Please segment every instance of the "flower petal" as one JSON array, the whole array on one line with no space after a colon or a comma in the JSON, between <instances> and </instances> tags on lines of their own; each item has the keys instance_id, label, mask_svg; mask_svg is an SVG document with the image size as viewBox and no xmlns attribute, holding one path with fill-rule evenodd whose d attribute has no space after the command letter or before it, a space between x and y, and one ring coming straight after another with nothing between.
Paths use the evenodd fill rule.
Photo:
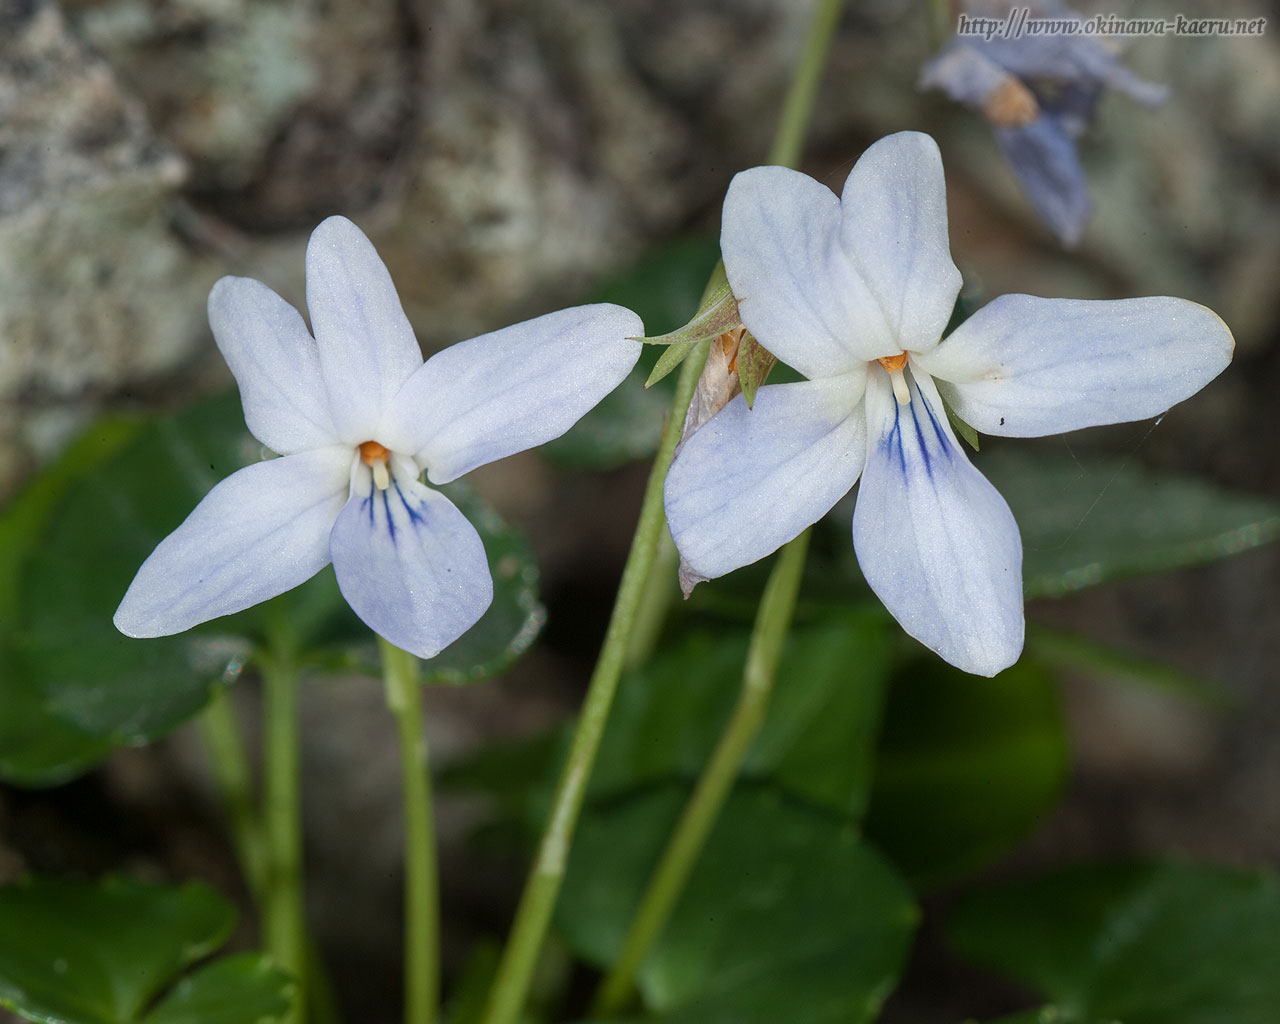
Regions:
<instances>
[{"instance_id":1,"label":"flower petal","mask_svg":"<svg viewBox=\"0 0 1280 1024\"><path fill-rule=\"evenodd\" d=\"M861 325L880 320L865 285L855 274L841 245L841 204L829 188L799 172L784 167L758 167L736 174L728 189L723 210L721 246L726 271L743 323L770 352L811 379L839 375L870 359L899 352L880 337L866 338Z\"/></svg>"},{"instance_id":2,"label":"flower petal","mask_svg":"<svg viewBox=\"0 0 1280 1024\"><path fill-rule=\"evenodd\" d=\"M865 281L873 300L874 317L864 316L857 326L889 347L875 355L928 351L943 335L961 286L961 276L950 256L944 174L938 146L930 136L916 132L901 132L880 140L865 151L847 178L840 203L844 214L841 239L855 272Z\"/></svg>"},{"instance_id":3,"label":"flower petal","mask_svg":"<svg viewBox=\"0 0 1280 1024\"><path fill-rule=\"evenodd\" d=\"M352 453L349 448L332 446L254 464L240 470L216 485L174 532L162 541L138 571L113 619L119 631L131 637L154 637L176 634L200 623L248 608L301 584L329 563L328 534L347 494Z\"/></svg>"},{"instance_id":4,"label":"flower petal","mask_svg":"<svg viewBox=\"0 0 1280 1024\"><path fill-rule=\"evenodd\" d=\"M1155 416L1201 389L1230 363L1234 345L1229 329L1210 309L1180 298L1154 297L1107 301L1046 299L1025 295L1006 295L992 301L962 324L935 350L919 362L934 377L956 413L980 432L1008 436L1040 436L1096 425L1133 421Z\"/></svg>"},{"instance_id":5,"label":"flower petal","mask_svg":"<svg viewBox=\"0 0 1280 1024\"><path fill-rule=\"evenodd\" d=\"M390 487L378 491L365 468L333 527L330 546L339 587L351 607L370 628L393 644L422 658L432 658L476 623L492 601L492 581L484 547L474 527L445 496L421 484L398 458Z\"/></svg>"},{"instance_id":6,"label":"flower petal","mask_svg":"<svg viewBox=\"0 0 1280 1024\"><path fill-rule=\"evenodd\" d=\"M1045 112L1028 124L1012 127L996 127L996 139L1036 211L1064 247L1073 248L1080 242L1092 208L1084 171L1080 162L1075 141L1066 122L1054 114Z\"/></svg>"},{"instance_id":7,"label":"flower petal","mask_svg":"<svg viewBox=\"0 0 1280 1024\"><path fill-rule=\"evenodd\" d=\"M865 370L837 378L761 387L750 410L741 394L685 441L665 480L665 507L671 534L684 561L701 578L715 578L766 556L823 516L855 483L864 463L865 423L859 408Z\"/></svg>"},{"instance_id":8,"label":"flower petal","mask_svg":"<svg viewBox=\"0 0 1280 1024\"><path fill-rule=\"evenodd\" d=\"M1022 551L1018 529L1008 506L992 485L969 463L952 432L932 383L922 374L911 384L911 403L899 406L886 374L877 368L872 371L867 388L868 453L855 508L853 538L858 561L870 586L904 630L952 664L974 674L991 676L1016 662L1023 644Z\"/></svg>"},{"instance_id":9,"label":"flower petal","mask_svg":"<svg viewBox=\"0 0 1280 1024\"><path fill-rule=\"evenodd\" d=\"M558 311L453 345L430 357L395 396L378 431L380 439L393 450L416 454L417 461L428 468L431 483L445 484L476 467L558 438L626 378L637 361L643 345L633 339L643 335L643 325L637 314L617 305L595 304Z\"/></svg>"},{"instance_id":10,"label":"flower petal","mask_svg":"<svg viewBox=\"0 0 1280 1024\"><path fill-rule=\"evenodd\" d=\"M306 254L307 301L334 424L343 442L357 444L370 439L385 407L422 362L422 355L411 326L404 313L388 271L367 237L349 220L334 215L320 224L311 235Z\"/></svg>"},{"instance_id":11,"label":"flower petal","mask_svg":"<svg viewBox=\"0 0 1280 1024\"><path fill-rule=\"evenodd\" d=\"M330 416L317 347L298 311L267 286L249 278L225 277L215 283L208 298L208 317L216 341L238 385L249 431L264 445L279 454L289 454L335 444L337 438Z\"/></svg>"}]
</instances>

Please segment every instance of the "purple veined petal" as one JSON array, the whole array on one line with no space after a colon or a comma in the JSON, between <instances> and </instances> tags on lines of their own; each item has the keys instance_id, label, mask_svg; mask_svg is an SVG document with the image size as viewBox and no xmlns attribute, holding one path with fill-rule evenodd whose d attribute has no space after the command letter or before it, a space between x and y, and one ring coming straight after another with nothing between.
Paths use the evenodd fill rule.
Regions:
<instances>
[{"instance_id":1,"label":"purple veined petal","mask_svg":"<svg viewBox=\"0 0 1280 1024\"><path fill-rule=\"evenodd\" d=\"M757 167L735 175L724 201L721 242L725 268L743 323L768 351L812 380L844 374L870 359L901 351L885 333L872 297L851 266L840 242L842 217L840 200L824 185L801 173L784 167Z\"/></svg>"},{"instance_id":2,"label":"purple veined petal","mask_svg":"<svg viewBox=\"0 0 1280 1024\"><path fill-rule=\"evenodd\" d=\"M968 462L953 434L930 378L920 373L910 384L911 402L899 405L886 374L877 368L871 371L867 389L868 453L855 508L852 537L859 564L871 588L907 633L954 665L970 673L991 676L1015 663L1021 651L1024 631L1020 532L1001 494Z\"/></svg>"},{"instance_id":3,"label":"purple veined petal","mask_svg":"<svg viewBox=\"0 0 1280 1024\"><path fill-rule=\"evenodd\" d=\"M421 658L432 658L476 623L492 601L492 580L482 541L473 526L445 496L419 482L404 458L392 459L391 486L378 490L366 468L355 474L353 491L332 529L330 548L340 589L356 614L374 631L393 644Z\"/></svg>"},{"instance_id":4,"label":"purple veined petal","mask_svg":"<svg viewBox=\"0 0 1280 1024\"><path fill-rule=\"evenodd\" d=\"M1187 300L1165 297L1106 300L1048 299L1016 294L998 297L968 319L934 351L918 361L934 378L957 414L981 433L1008 436L1042 436L1091 426L1132 421L1156 416L1200 390L1229 364L1235 346L1229 329L1211 310Z\"/></svg>"},{"instance_id":5,"label":"purple veined petal","mask_svg":"<svg viewBox=\"0 0 1280 1024\"><path fill-rule=\"evenodd\" d=\"M238 384L248 429L260 442L273 451L285 455L336 444L337 438L322 377L317 346L298 311L263 283L248 278L224 277L215 283L208 298L208 317L216 341Z\"/></svg>"},{"instance_id":6,"label":"purple veined petal","mask_svg":"<svg viewBox=\"0 0 1280 1024\"><path fill-rule=\"evenodd\" d=\"M858 325L871 337L891 339L890 350L874 353L878 356L927 351L937 343L950 320L962 278L950 257L945 184L940 153L932 138L919 132L901 132L882 139L866 150L847 178L841 200L843 215L841 242L854 271L866 284L874 303Z\"/></svg>"},{"instance_id":7,"label":"purple veined petal","mask_svg":"<svg viewBox=\"0 0 1280 1024\"><path fill-rule=\"evenodd\" d=\"M1075 140L1063 121L1055 114L1045 112L1026 125L994 129L997 142L1039 216L1053 232L1063 246L1073 248L1080 242L1092 207L1085 174L1079 159Z\"/></svg>"},{"instance_id":8,"label":"purple veined petal","mask_svg":"<svg viewBox=\"0 0 1280 1024\"><path fill-rule=\"evenodd\" d=\"M561 310L450 346L433 356L413 374L389 406L378 431L380 440L396 451L413 453L435 484L446 483L481 465L545 443L563 434L626 378L640 356L643 325L637 314L617 305L595 304Z\"/></svg>"},{"instance_id":9,"label":"purple veined petal","mask_svg":"<svg viewBox=\"0 0 1280 1024\"><path fill-rule=\"evenodd\" d=\"M344 446L332 446L261 462L241 469L215 486L181 525L160 544L140 568L115 614L114 623L121 632L131 637L155 637L176 634L202 622L245 609L300 585L329 563L329 533L347 495L352 451Z\"/></svg>"},{"instance_id":10,"label":"purple veined petal","mask_svg":"<svg viewBox=\"0 0 1280 1024\"><path fill-rule=\"evenodd\" d=\"M358 444L374 438L374 431L387 405L423 361L412 327L404 313L391 277L370 241L357 226L345 218L336 216L324 220L311 235L306 254L307 302L327 392L332 420L343 443Z\"/></svg>"},{"instance_id":11,"label":"purple veined petal","mask_svg":"<svg viewBox=\"0 0 1280 1024\"><path fill-rule=\"evenodd\" d=\"M685 563L701 578L712 579L765 557L822 517L852 488L862 470L865 452L865 419L859 407L866 370L841 377L761 387L751 410L740 395L685 441L665 480L665 507L671 534Z\"/></svg>"}]
</instances>

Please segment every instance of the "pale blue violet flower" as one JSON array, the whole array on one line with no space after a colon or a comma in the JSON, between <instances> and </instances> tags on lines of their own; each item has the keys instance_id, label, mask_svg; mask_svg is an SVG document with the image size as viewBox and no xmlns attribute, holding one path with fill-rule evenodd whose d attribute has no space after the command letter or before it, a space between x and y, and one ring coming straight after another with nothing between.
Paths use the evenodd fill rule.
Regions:
<instances>
[{"instance_id":1,"label":"pale blue violet flower","mask_svg":"<svg viewBox=\"0 0 1280 1024\"><path fill-rule=\"evenodd\" d=\"M803 173L780 167L759 167L736 175L724 203L721 242L725 268L744 325L766 348L809 379L760 388L752 410L739 395L686 442L665 480L665 505L672 536L689 569L708 580L757 561L821 518L861 479L853 520L853 546L867 582L906 631L949 662L971 673L991 675L1016 662L1023 644L1022 555L1019 531L1005 500L968 460L948 421L943 396L962 420L987 434L1029 437L1152 417L1199 390L1227 366L1234 348L1230 331L1211 310L1189 301L1166 297L1089 301L1006 295L980 309L942 340L962 281L949 253L944 179L939 152L931 137L911 132L890 136L871 146L852 169L840 197Z\"/></svg>"},{"instance_id":2,"label":"pale blue violet flower","mask_svg":"<svg viewBox=\"0 0 1280 1024\"><path fill-rule=\"evenodd\" d=\"M1039 215L1066 247L1079 243L1092 207L1086 178L1077 150L1077 141L1092 121L1103 90L1115 90L1147 106L1157 106L1168 97L1168 87L1145 80L1123 65L1106 41L1083 31L1068 31L1069 25L1086 20L1056 0L1045 0L1027 5L968 3L965 10L971 15L1004 18L1003 24L1018 25L1017 12L1024 8L1030 17L1058 22L1055 32L987 33L955 36L921 68L920 87L943 90L953 99L981 112L992 126L999 145Z\"/></svg>"},{"instance_id":3,"label":"pale blue violet flower","mask_svg":"<svg viewBox=\"0 0 1280 1024\"><path fill-rule=\"evenodd\" d=\"M168 635L267 600L302 583L332 561L341 592L359 617L386 640L420 657L432 657L475 624L492 600L492 582L481 537L452 502L432 486L455 480L476 467L549 441L565 431L629 375L641 351L642 321L631 311L606 303L563 310L453 345L425 361L387 270L363 232L345 218L331 217L314 230L306 252L307 299L314 339L299 313L268 287L250 278L225 277L214 285L207 305L214 336L239 386L248 430L279 457L243 468L214 487L179 528L160 544L139 570L114 617L117 628L134 638Z\"/></svg>"}]
</instances>

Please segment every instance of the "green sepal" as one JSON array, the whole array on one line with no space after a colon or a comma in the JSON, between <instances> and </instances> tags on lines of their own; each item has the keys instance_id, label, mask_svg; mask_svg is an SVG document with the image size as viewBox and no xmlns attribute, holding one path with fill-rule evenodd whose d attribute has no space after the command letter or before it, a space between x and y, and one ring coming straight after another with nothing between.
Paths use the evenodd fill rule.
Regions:
<instances>
[{"instance_id":1,"label":"green sepal","mask_svg":"<svg viewBox=\"0 0 1280 1024\"><path fill-rule=\"evenodd\" d=\"M776 358L748 332L743 335L737 353L737 372L739 385L748 407L752 409L758 388L764 384L777 362Z\"/></svg>"},{"instance_id":2,"label":"green sepal","mask_svg":"<svg viewBox=\"0 0 1280 1024\"><path fill-rule=\"evenodd\" d=\"M939 390L939 396L942 401L948 420L956 434L963 438L975 452L980 451L979 435L976 430L957 414L945 396Z\"/></svg>"},{"instance_id":3,"label":"green sepal","mask_svg":"<svg viewBox=\"0 0 1280 1024\"><path fill-rule=\"evenodd\" d=\"M644 386L649 388L668 375L681 364L699 342L708 340L741 326L737 311L737 303L729 286L721 260L712 272L695 315L685 326L667 334L651 338L637 339L647 344L666 345L667 349L658 361Z\"/></svg>"}]
</instances>

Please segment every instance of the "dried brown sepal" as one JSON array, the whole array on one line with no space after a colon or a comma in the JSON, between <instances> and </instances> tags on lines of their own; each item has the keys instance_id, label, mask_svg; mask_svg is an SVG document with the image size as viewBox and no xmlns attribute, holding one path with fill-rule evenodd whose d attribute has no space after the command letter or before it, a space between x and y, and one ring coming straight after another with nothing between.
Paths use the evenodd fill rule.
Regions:
<instances>
[{"instance_id":1,"label":"dried brown sepal","mask_svg":"<svg viewBox=\"0 0 1280 1024\"><path fill-rule=\"evenodd\" d=\"M709 348L707 360L698 381L684 421L681 438L676 450L677 454L687 439L726 405L740 391L737 370L739 346L745 331L739 327L734 330L725 332L712 342Z\"/></svg>"}]
</instances>

